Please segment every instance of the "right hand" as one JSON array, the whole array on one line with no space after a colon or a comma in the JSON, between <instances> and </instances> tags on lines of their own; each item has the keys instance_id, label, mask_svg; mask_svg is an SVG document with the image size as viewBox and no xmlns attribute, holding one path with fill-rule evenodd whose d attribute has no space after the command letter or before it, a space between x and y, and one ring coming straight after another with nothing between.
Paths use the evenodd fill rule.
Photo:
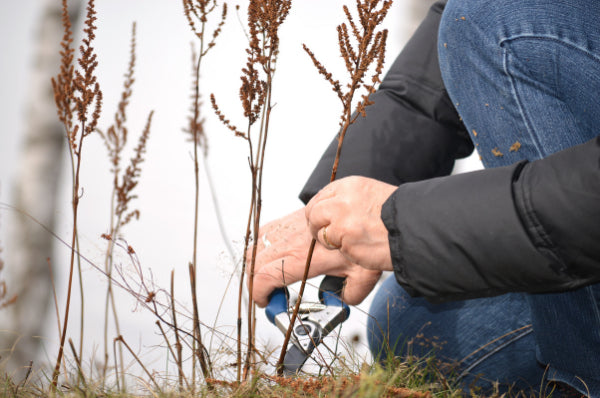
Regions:
<instances>
[{"instance_id":1,"label":"right hand","mask_svg":"<svg viewBox=\"0 0 600 398\"><path fill-rule=\"evenodd\" d=\"M268 303L268 296L275 289L302 280L308 252L312 236L308 227L304 207L286 216L262 226L259 231L255 266L254 271L253 298L259 307L265 307ZM366 269L356 264L352 263L337 250L330 250L317 241L314 251L308 276L310 278L320 275L327 275L345 277L346 283L341 297L347 304L354 305L363 301L373 288L381 275L381 271ZM247 271L249 274L252 252L252 245L247 252Z\"/></svg>"}]
</instances>

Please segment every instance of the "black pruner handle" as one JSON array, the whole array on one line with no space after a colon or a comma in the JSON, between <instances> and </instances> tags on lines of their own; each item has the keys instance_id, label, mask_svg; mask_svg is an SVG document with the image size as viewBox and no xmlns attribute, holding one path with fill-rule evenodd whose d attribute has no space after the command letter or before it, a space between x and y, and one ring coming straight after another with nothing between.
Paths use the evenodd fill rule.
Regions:
<instances>
[{"instance_id":1,"label":"black pruner handle","mask_svg":"<svg viewBox=\"0 0 600 398\"><path fill-rule=\"evenodd\" d=\"M320 285L318 293L320 301L324 301L323 292L330 292L336 295L341 298L342 293L345 283L346 278L342 277L330 276L326 275L323 279Z\"/></svg>"},{"instance_id":2,"label":"black pruner handle","mask_svg":"<svg viewBox=\"0 0 600 398\"><path fill-rule=\"evenodd\" d=\"M350 309L348 305L342 301L341 296L345 284L346 278L326 275L321 282L318 293L320 301L327 306L341 306L344 310L344 316L341 322L345 321L349 317Z\"/></svg>"}]
</instances>

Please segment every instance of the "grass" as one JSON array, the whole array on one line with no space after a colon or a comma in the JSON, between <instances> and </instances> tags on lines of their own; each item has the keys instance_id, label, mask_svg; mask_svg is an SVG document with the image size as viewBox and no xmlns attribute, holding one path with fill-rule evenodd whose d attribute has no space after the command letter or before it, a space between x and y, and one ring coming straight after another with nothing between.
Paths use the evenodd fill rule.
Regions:
<instances>
[{"instance_id":1,"label":"grass","mask_svg":"<svg viewBox=\"0 0 600 398\"><path fill-rule=\"evenodd\" d=\"M26 380L17 382L6 376L0 384L0 397L37 397L53 395L64 397L122 397L143 396L166 397L348 397L434 397L455 397L463 395L460 390L452 387L449 381L437 373L433 357L426 360L401 362L393 359L384 367L377 364L369 365L365 364L360 372L354 373L340 371L334 376L300 376L292 378L273 376L263 373L256 373L246 382L241 383L210 378L208 384L202 383L192 388L178 389L174 380L162 379L157 375L158 388L153 388L140 379L138 391L119 392L117 386L107 387L108 383L97 380L91 380L83 375L72 374L67 377L76 384L64 383L58 386L58 390L54 393L47 383L38 384Z\"/></svg>"}]
</instances>

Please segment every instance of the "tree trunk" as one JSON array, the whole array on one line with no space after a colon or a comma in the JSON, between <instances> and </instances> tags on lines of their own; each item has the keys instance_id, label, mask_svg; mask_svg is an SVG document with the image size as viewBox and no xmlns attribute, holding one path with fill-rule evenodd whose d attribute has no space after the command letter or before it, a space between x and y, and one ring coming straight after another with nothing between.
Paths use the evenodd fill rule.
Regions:
<instances>
[{"instance_id":1,"label":"tree trunk","mask_svg":"<svg viewBox=\"0 0 600 398\"><path fill-rule=\"evenodd\" d=\"M26 114L27 119L14 192L13 202L17 208L9 238L5 271L10 293L18 295L17 301L1 313L0 354L6 366L5 371L18 377L29 364L37 359L42 336L49 335L44 327L48 314L54 314L51 274L47 259L52 257L52 247L55 241L52 235L26 215L30 216L49 229L54 229L57 198L65 144L65 132L57 117L53 91L50 79L58 73L60 61L60 44L63 34L61 18L61 2L56 0L46 0L42 3L43 11L39 20L35 52L29 83ZM81 0L69 0L73 26L80 16Z\"/></svg>"}]
</instances>

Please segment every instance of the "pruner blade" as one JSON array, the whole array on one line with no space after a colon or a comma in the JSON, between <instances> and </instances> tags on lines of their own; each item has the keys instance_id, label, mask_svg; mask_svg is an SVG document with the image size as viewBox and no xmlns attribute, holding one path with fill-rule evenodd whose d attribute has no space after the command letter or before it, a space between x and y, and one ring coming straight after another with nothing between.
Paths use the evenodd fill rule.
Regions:
<instances>
[{"instance_id":1,"label":"pruner blade","mask_svg":"<svg viewBox=\"0 0 600 398\"><path fill-rule=\"evenodd\" d=\"M325 277L321 285L319 296L322 303L302 303L296 322L292 330L291 343L287 348L283 366L284 374L288 376L297 374L314 350L333 329L348 318L350 310L347 304L343 303L339 295L343 281L341 277L332 282L333 277ZM282 288L274 291L269 298L269 303L266 309L266 314L269 320L285 335L288 329L293 308L289 307L287 291Z\"/></svg>"}]
</instances>

